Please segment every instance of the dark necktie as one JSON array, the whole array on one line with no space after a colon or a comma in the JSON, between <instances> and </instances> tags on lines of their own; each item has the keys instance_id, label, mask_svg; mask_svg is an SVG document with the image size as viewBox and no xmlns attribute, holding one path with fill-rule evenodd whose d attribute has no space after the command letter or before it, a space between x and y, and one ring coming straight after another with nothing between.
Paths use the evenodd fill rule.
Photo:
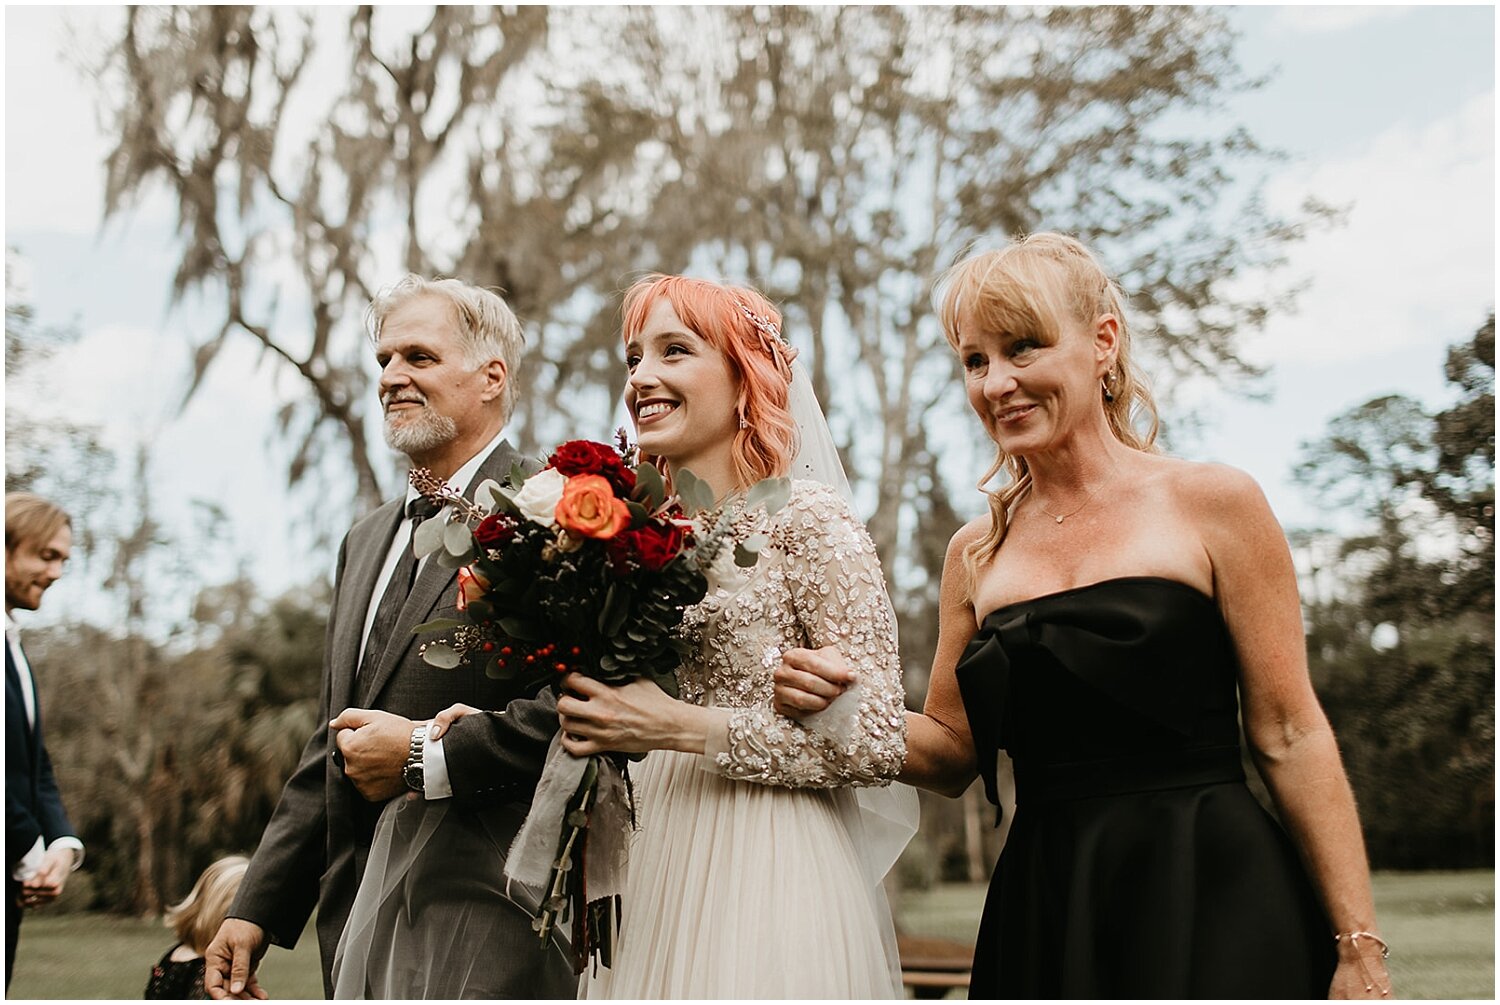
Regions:
<instances>
[{"instance_id":1,"label":"dark necktie","mask_svg":"<svg viewBox=\"0 0 1500 1005\"><path fill-rule=\"evenodd\" d=\"M373 671L390 640L417 573L418 563L412 543L408 540L394 569L376 610L359 670L359 676L365 680ZM423 521L437 514L443 508L441 503L420 496L407 503L406 514L412 523L412 536Z\"/></svg>"}]
</instances>

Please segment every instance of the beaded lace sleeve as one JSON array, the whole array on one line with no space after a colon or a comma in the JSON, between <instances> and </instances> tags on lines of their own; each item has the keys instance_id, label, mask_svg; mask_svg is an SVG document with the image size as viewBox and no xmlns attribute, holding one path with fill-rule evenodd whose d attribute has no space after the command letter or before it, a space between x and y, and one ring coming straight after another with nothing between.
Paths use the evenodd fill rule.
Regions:
<instances>
[{"instance_id":1,"label":"beaded lace sleeve","mask_svg":"<svg viewBox=\"0 0 1500 1005\"><path fill-rule=\"evenodd\" d=\"M797 489L770 526L770 544L781 556L780 566L769 571L769 584L784 592L783 603L789 617L783 633L788 647L837 645L859 676L861 690L856 721L847 744L839 744L766 706L739 708L730 715L727 732L709 751L713 764L729 778L793 787L828 787L885 784L899 772L905 756L905 706L894 618L873 541L843 499L833 489L814 483L797 483ZM772 667L757 667L764 676L763 693L770 696Z\"/></svg>"}]
</instances>

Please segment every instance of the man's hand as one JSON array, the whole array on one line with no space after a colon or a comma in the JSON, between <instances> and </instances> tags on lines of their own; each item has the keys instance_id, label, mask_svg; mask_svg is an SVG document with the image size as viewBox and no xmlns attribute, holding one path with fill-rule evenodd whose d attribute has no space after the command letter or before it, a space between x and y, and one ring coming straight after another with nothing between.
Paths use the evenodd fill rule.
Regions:
<instances>
[{"instance_id":1,"label":"man's hand","mask_svg":"<svg viewBox=\"0 0 1500 1005\"><path fill-rule=\"evenodd\" d=\"M407 791L401 774L409 755L411 732L416 723L404 717L378 710L347 708L329 723L336 745L344 761L344 772L362 796L370 802L385 802Z\"/></svg>"},{"instance_id":2,"label":"man's hand","mask_svg":"<svg viewBox=\"0 0 1500 1005\"><path fill-rule=\"evenodd\" d=\"M268 994L259 986L255 971L266 950L265 931L258 925L242 919L228 918L221 925L213 940L205 951L204 988L212 999L268 999Z\"/></svg>"},{"instance_id":3,"label":"man's hand","mask_svg":"<svg viewBox=\"0 0 1500 1005\"><path fill-rule=\"evenodd\" d=\"M53 901L60 895L71 872L75 861L74 851L70 848L62 847L48 850L38 870L23 882L21 895L23 905L27 907L40 907Z\"/></svg>"}]
</instances>

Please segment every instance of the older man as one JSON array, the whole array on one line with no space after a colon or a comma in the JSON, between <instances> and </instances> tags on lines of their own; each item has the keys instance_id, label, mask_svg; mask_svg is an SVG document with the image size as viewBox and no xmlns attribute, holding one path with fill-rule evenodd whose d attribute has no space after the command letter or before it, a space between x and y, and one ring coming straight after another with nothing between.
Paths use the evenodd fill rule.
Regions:
<instances>
[{"instance_id":1,"label":"older man","mask_svg":"<svg viewBox=\"0 0 1500 1005\"><path fill-rule=\"evenodd\" d=\"M205 986L212 997L264 997L254 971L268 943L291 948L315 906L326 990L332 996L334 956L364 871L381 809L393 798L449 799L447 833L468 836L472 863L431 863L471 869L417 889L433 909L471 911L493 934L464 966L475 974L465 990L480 997L572 997L576 982L559 953L539 950L526 913L500 896L492 879L481 879L522 820L556 724L555 697L546 692L534 698L472 666L442 671L421 662L412 629L426 620L454 616L455 574L434 560L417 562L410 546L414 527L425 515L421 499L412 490L353 525L340 551L324 656L322 725L307 743L224 924L206 954ZM408 277L373 302L370 314L388 444L468 495L487 478L502 479L519 456L501 437L516 394L512 376L524 341L519 323L498 295L458 281ZM408 974L404 983L357 987L355 995L424 996L421 970L441 965L434 959L375 960ZM504 712L465 717L438 740L426 739L427 720L456 702ZM439 942L460 933L437 932Z\"/></svg>"},{"instance_id":2,"label":"older man","mask_svg":"<svg viewBox=\"0 0 1500 1005\"><path fill-rule=\"evenodd\" d=\"M23 909L42 906L54 900L63 890L67 877L82 861L83 849L65 812L42 735L41 714L32 670L18 639L13 611L38 609L43 593L60 578L71 553L72 535L69 516L54 504L30 493L7 493L5 499L6 720L7 872L6 939L6 983L9 987Z\"/></svg>"}]
</instances>

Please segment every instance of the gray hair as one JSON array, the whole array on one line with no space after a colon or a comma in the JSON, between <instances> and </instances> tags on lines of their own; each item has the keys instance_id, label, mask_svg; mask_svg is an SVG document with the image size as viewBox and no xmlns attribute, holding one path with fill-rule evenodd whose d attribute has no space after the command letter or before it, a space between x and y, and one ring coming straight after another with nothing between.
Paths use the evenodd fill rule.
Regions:
<instances>
[{"instance_id":1,"label":"gray hair","mask_svg":"<svg viewBox=\"0 0 1500 1005\"><path fill-rule=\"evenodd\" d=\"M465 363L473 371L492 359L500 359L506 366L506 380L501 400L504 417L508 420L514 405L516 394L516 369L524 349L525 337L520 323L506 302L497 292L452 278L430 279L410 273L393 286L378 292L366 312L370 338L378 343L384 321L393 310L420 296L433 295L447 300L452 307L457 320Z\"/></svg>"}]
</instances>

